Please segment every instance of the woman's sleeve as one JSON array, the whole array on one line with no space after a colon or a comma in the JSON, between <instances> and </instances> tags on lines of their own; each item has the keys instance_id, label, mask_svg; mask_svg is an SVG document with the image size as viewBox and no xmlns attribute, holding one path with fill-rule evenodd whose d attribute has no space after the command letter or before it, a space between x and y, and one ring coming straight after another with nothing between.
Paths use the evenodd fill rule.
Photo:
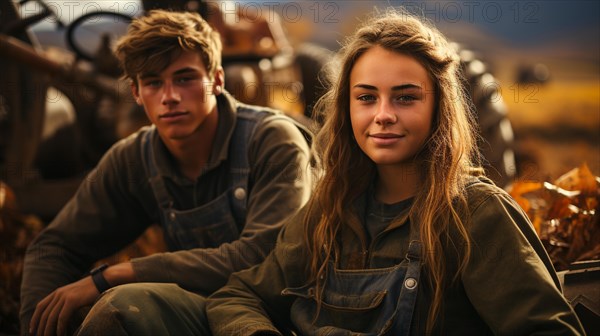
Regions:
<instances>
[{"instance_id":1,"label":"woman's sleeve","mask_svg":"<svg viewBox=\"0 0 600 336\"><path fill-rule=\"evenodd\" d=\"M494 333L498 335L573 335L584 334L583 328L574 311L562 294L558 285L555 281L556 275L549 258L526 215L511 197L503 192L497 191L489 194L473 211L470 231L472 242L472 255L467 267L462 274L462 279L467 295L475 308Z\"/></svg>"},{"instance_id":2,"label":"woman's sleeve","mask_svg":"<svg viewBox=\"0 0 600 336\"><path fill-rule=\"evenodd\" d=\"M207 313L213 335L279 335L286 334L285 330L289 328L289 312L293 299L280 294L286 287L298 287L304 284L306 280L307 253L304 245L303 218L304 210L289 219L280 233L275 248L262 263L246 270L233 274L226 285L207 299Z\"/></svg>"}]
</instances>

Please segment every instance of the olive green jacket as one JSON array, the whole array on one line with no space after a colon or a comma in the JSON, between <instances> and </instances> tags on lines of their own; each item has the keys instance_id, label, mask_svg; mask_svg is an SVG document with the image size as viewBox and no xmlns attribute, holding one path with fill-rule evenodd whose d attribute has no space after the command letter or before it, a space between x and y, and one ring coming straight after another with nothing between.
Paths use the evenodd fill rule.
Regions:
<instances>
[{"instance_id":1,"label":"olive green jacket","mask_svg":"<svg viewBox=\"0 0 600 336\"><path fill-rule=\"evenodd\" d=\"M433 334L456 335L575 335L585 333L576 315L561 293L558 280L550 260L525 213L508 194L481 177L480 181L469 186L467 192L471 222L468 229L472 242L472 256L459 281L446 288L441 313L436 321ZM294 297L281 295L285 288L306 285L309 262L304 241L303 210L288 221L279 236L276 248L263 263L248 270L233 274L227 285L212 295L208 300L207 311L211 328L215 335L289 334L293 327L290 322L289 313ZM408 218L408 210L401 214L367 246L366 234L362 224L365 202L364 194L355 203L349 219L341 230L340 251L336 263L340 269L383 268L401 263L407 251L411 224ZM428 286L429 278L424 270L411 326L411 335L425 335L427 315L432 299L432 288ZM456 268L457 256L453 249L447 247L443 257L447 263L447 278L451 279Z\"/></svg>"},{"instance_id":2,"label":"olive green jacket","mask_svg":"<svg viewBox=\"0 0 600 336\"><path fill-rule=\"evenodd\" d=\"M29 247L26 255L21 292L21 330L26 331L36 304L53 290L77 280L87 273L93 263L118 251L133 241L149 226L160 221L159 206L152 190L142 157L142 140L149 129L144 129L116 143L106 154L94 170L84 180L76 194L49 225ZM300 209L309 198L311 185L310 160L310 149L302 133L289 118L275 116L262 119L248 140L249 188L246 219L238 239L215 248L201 248L156 254L131 260L138 282L175 283L185 289L204 295L208 295L225 284L230 274L261 262L274 247L276 238L283 224L289 216ZM205 169L196 180L190 180L181 174L165 145L157 134L150 140L156 154L155 163L174 202L173 209L186 210L209 204L230 188L231 175L228 166L230 142L236 124L238 109L251 107L241 104L225 92L217 98L219 121L211 153ZM266 108L252 107L258 111Z\"/></svg>"}]
</instances>

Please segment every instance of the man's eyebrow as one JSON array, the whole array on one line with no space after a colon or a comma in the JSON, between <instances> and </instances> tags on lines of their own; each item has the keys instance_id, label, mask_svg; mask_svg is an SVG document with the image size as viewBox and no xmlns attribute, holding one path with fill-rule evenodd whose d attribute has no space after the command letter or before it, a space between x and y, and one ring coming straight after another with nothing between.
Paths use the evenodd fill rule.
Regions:
<instances>
[{"instance_id":1,"label":"man's eyebrow","mask_svg":"<svg viewBox=\"0 0 600 336\"><path fill-rule=\"evenodd\" d=\"M150 73L151 72L147 73L143 73L139 75L140 79L145 79L154 77L158 77L158 74L154 73Z\"/></svg>"},{"instance_id":2,"label":"man's eyebrow","mask_svg":"<svg viewBox=\"0 0 600 336\"><path fill-rule=\"evenodd\" d=\"M421 86L414 84L403 84L401 85L394 86L390 89L393 91L403 90L410 89L421 89ZM371 85L358 83L360 84L357 84L352 87L354 88L362 88L364 89L378 91L377 87Z\"/></svg>"},{"instance_id":3,"label":"man's eyebrow","mask_svg":"<svg viewBox=\"0 0 600 336\"><path fill-rule=\"evenodd\" d=\"M187 67L180 69L174 72L173 75L177 75L182 74L193 72L195 73L199 71L198 70L194 68L190 67Z\"/></svg>"},{"instance_id":4,"label":"man's eyebrow","mask_svg":"<svg viewBox=\"0 0 600 336\"><path fill-rule=\"evenodd\" d=\"M198 72L198 70L191 67L184 67L186 68L179 69L174 72L173 71L173 75L177 75L194 72ZM140 75L140 79L145 79L155 77L159 77L159 74L152 72L147 72L149 73L144 73Z\"/></svg>"}]
</instances>

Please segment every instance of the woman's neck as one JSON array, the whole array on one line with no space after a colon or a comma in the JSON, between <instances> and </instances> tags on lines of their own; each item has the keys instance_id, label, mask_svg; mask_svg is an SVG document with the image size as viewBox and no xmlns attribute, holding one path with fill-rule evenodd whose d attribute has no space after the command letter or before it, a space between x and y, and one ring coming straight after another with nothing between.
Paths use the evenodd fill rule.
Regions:
<instances>
[{"instance_id":1,"label":"woman's neck","mask_svg":"<svg viewBox=\"0 0 600 336\"><path fill-rule=\"evenodd\" d=\"M388 204L393 204L412 197L416 194L419 187L422 186L422 172L420 172L415 164L406 164L401 166L395 165L381 165L377 167L378 172L378 176L375 187L375 198L379 201Z\"/></svg>"}]
</instances>

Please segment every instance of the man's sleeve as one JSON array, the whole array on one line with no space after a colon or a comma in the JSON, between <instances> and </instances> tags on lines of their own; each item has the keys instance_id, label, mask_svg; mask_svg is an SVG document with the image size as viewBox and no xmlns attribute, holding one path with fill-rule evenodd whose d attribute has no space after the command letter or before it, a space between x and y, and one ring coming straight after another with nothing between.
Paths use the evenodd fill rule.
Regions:
<instances>
[{"instance_id":1,"label":"man's sleeve","mask_svg":"<svg viewBox=\"0 0 600 336\"><path fill-rule=\"evenodd\" d=\"M114 253L132 241L143 232L148 221L148 215L136 199L130 196L132 188L136 188L137 182L130 179L134 176L128 170L135 162L118 162L124 158L116 153L114 146L102 159L96 168L85 177L75 195L65 206L56 217L36 238L29 246L25 256L23 276L21 287L21 300L20 319L22 331L26 331L36 305L42 299L56 289L79 279L86 273L94 262Z\"/></svg>"},{"instance_id":2,"label":"man's sleeve","mask_svg":"<svg viewBox=\"0 0 600 336\"><path fill-rule=\"evenodd\" d=\"M249 161L251 172L252 189L249 194L246 223L238 240L223 244L217 248L202 248L159 254L131 260L138 281L165 282L174 282L184 288L204 295L208 295L224 285L232 273L248 268L263 261L273 248L278 234L285 220L296 213L307 201L311 190L310 150L306 140L298 129L289 119L279 117L266 120L258 126L249 146Z\"/></svg>"}]
</instances>

